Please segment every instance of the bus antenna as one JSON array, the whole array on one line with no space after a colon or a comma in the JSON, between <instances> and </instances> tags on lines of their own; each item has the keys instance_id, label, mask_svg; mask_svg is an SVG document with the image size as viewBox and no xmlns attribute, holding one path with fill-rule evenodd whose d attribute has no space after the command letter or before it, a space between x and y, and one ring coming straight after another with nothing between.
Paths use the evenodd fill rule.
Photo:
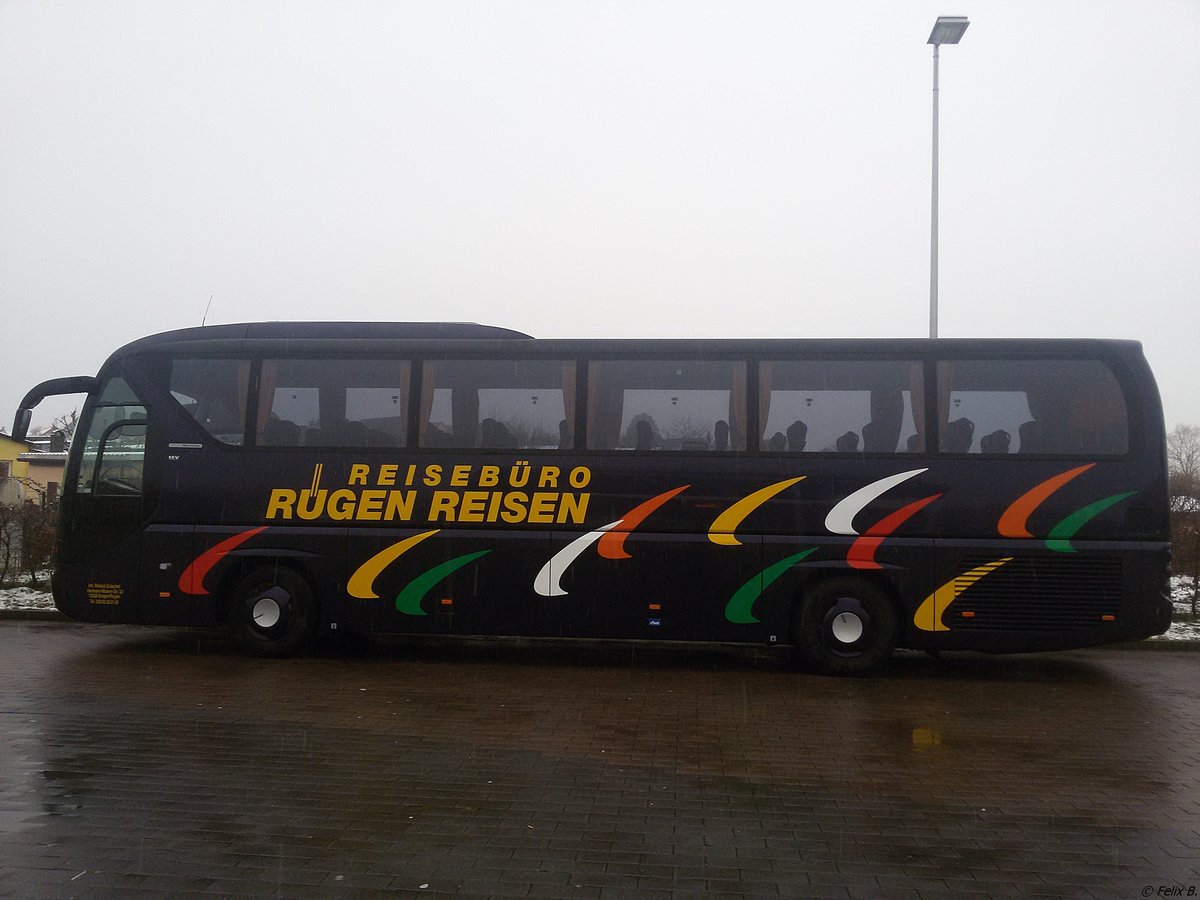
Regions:
<instances>
[{"instance_id":1,"label":"bus antenna","mask_svg":"<svg viewBox=\"0 0 1200 900\"><path fill-rule=\"evenodd\" d=\"M213 298L213 294L211 294L203 316L202 319L201 327L205 327L208 313L210 309Z\"/></svg>"}]
</instances>

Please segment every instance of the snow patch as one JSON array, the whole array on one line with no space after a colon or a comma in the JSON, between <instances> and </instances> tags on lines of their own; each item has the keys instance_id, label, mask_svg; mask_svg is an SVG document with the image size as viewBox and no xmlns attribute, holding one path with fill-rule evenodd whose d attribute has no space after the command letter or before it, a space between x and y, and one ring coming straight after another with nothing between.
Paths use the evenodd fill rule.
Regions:
<instances>
[{"instance_id":1,"label":"snow patch","mask_svg":"<svg viewBox=\"0 0 1200 900\"><path fill-rule=\"evenodd\" d=\"M16 587L12 588L0 589L0 611L21 610L51 610L55 608L51 594L45 591L31 589L27 587Z\"/></svg>"}]
</instances>

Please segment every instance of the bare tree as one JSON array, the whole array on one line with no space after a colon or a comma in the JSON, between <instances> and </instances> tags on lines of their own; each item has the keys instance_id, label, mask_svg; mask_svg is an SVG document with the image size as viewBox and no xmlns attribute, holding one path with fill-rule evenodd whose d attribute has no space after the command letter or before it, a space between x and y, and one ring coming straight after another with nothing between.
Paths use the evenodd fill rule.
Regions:
<instances>
[{"instance_id":1,"label":"bare tree","mask_svg":"<svg viewBox=\"0 0 1200 900\"><path fill-rule=\"evenodd\" d=\"M10 572L15 572L19 564L19 556L21 528L19 519L20 513L20 507L0 504L0 587L7 583Z\"/></svg>"},{"instance_id":2,"label":"bare tree","mask_svg":"<svg viewBox=\"0 0 1200 900\"><path fill-rule=\"evenodd\" d=\"M1196 615L1200 597L1200 427L1192 425L1177 425L1167 438L1167 449L1169 476L1173 562L1177 571L1189 573L1192 580L1192 616Z\"/></svg>"},{"instance_id":3,"label":"bare tree","mask_svg":"<svg viewBox=\"0 0 1200 900\"><path fill-rule=\"evenodd\" d=\"M50 433L57 432L62 434L68 444L72 439L78 423L77 409L68 414L64 414L54 419L48 431Z\"/></svg>"},{"instance_id":4,"label":"bare tree","mask_svg":"<svg viewBox=\"0 0 1200 900\"><path fill-rule=\"evenodd\" d=\"M29 587L36 589L40 587L38 576L42 571L53 567L56 538L57 504L39 504L32 501L28 501L19 508L21 570L29 577Z\"/></svg>"},{"instance_id":5,"label":"bare tree","mask_svg":"<svg viewBox=\"0 0 1200 900\"><path fill-rule=\"evenodd\" d=\"M1169 470L1173 478L1181 478L1193 484L1200 483L1200 426L1182 424L1176 426L1167 437L1167 453Z\"/></svg>"},{"instance_id":6,"label":"bare tree","mask_svg":"<svg viewBox=\"0 0 1200 900\"><path fill-rule=\"evenodd\" d=\"M663 434L664 438L673 441L673 446L683 446L689 443L709 445L709 424L693 416L680 416L673 419Z\"/></svg>"}]
</instances>

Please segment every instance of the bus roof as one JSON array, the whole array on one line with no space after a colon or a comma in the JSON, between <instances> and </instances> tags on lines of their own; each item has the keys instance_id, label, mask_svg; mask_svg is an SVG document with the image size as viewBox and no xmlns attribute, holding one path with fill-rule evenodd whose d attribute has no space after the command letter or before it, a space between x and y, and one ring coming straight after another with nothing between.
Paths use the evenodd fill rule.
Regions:
<instances>
[{"instance_id":1,"label":"bus roof","mask_svg":"<svg viewBox=\"0 0 1200 900\"><path fill-rule=\"evenodd\" d=\"M142 349L156 344L194 341L209 342L248 340L312 340L377 339L392 340L409 339L432 340L443 339L531 339L530 335L507 328L464 322L416 322L280 321L228 324L187 328L150 335L126 345L122 350Z\"/></svg>"},{"instance_id":2,"label":"bus roof","mask_svg":"<svg viewBox=\"0 0 1200 900\"><path fill-rule=\"evenodd\" d=\"M291 351L328 349L331 342L339 345L339 349L380 351L388 343L414 341L426 344L431 352L476 341L525 342L525 350L537 346L536 353L681 353L686 354L763 352L923 354L936 348L942 354L984 354L1002 349L1007 353L1090 355L1104 352L1127 358L1143 356L1140 343L1133 340L1082 338L697 338L561 338L537 339L526 333L502 327L462 322L339 322L299 321L246 323L187 328L147 336L123 346L111 355L113 359L155 350L168 353L198 350L205 352L237 352L254 348L261 351L280 341L288 344Z\"/></svg>"}]
</instances>

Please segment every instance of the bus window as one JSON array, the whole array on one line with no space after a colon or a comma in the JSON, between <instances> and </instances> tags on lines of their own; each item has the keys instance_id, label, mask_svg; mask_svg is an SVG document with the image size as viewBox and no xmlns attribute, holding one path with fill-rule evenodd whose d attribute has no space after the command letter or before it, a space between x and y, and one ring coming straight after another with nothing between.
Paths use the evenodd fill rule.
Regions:
<instances>
[{"instance_id":1,"label":"bus window","mask_svg":"<svg viewBox=\"0 0 1200 900\"><path fill-rule=\"evenodd\" d=\"M574 445L575 361L549 360L460 360L426 361L422 368L420 446L427 447L502 449L571 449Z\"/></svg>"},{"instance_id":2,"label":"bus window","mask_svg":"<svg viewBox=\"0 0 1200 900\"><path fill-rule=\"evenodd\" d=\"M764 361L760 366L760 448L769 452L858 452L881 453L916 452L924 450L923 435L917 425L922 421L922 365L916 361L809 360L805 361Z\"/></svg>"},{"instance_id":3,"label":"bus window","mask_svg":"<svg viewBox=\"0 0 1200 900\"><path fill-rule=\"evenodd\" d=\"M940 448L943 452L996 454L1123 455L1128 449L1127 407L1120 387L1111 370L1099 360L988 360L943 361L938 364Z\"/></svg>"},{"instance_id":4,"label":"bus window","mask_svg":"<svg viewBox=\"0 0 1200 900\"><path fill-rule=\"evenodd\" d=\"M84 444L77 484L78 494L129 496L142 494L146 432L146 409L122 378L113 378L105 385L93 410Z\"/></svg>"},{"instance_id":5,"label":"bus window","mask_svg":"<svg viewBox=\"0 0 1200 900\"><path fill-rule=\"evenodd\" d=\"M264 446L347 447L400 447L405 445L410 362L389 359L329 358L325 359L268 359L262 363L259 392L257 441Z\"/></svg>"},{"instance_id":6,"label":"bus window","mask_svg":"<svg viewBox=\"0 0 1200 900\"><path fill-rule=\"evenodd\" d=\"M176 359L171 363L170 388L173 397L204 430L210 436L227 445L240 445L244 443L247 389L249 381L250 364L248 360L226 359Z\"/></svg>"},{"instance_id":7,"label":"bus window","mask_svg":"<svg viewBox=\"0 0 1200 900\"><path fill-rule=\"evenodd\" d=\"M745 449L746 363L722 361L700 361L622 360L618 361L595 361L589 364L588 443L590 449L713 451Z\"/></svg>"}]
</instances>

